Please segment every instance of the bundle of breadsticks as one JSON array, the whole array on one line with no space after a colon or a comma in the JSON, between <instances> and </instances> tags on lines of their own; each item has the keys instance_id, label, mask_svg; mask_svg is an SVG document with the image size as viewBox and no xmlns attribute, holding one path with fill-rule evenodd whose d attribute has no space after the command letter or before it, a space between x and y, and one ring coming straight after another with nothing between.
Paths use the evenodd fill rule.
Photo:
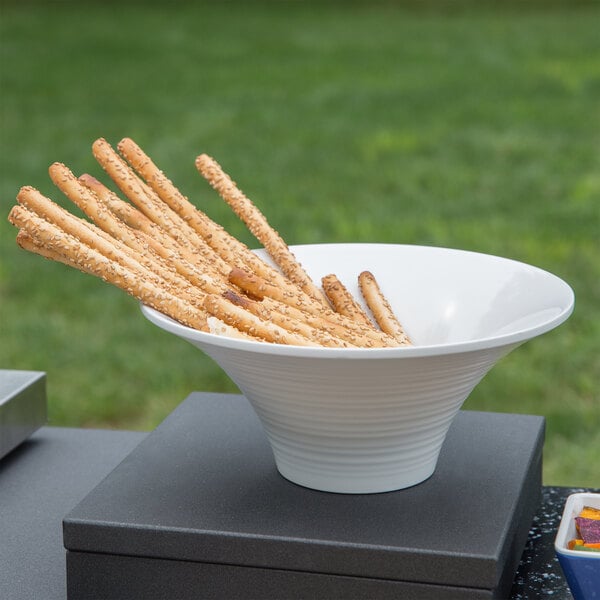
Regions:
<instances>
[{"instance_id":1,"label":"bundle of breadsticks","mask_svg":"<svg viewBox=\"0 0 600 600\"><path fill-rule=\"evenodd\" d=\"M64 164L54 163L49 168L50 178L60 191L84 213L85 218L76 216L32 187L21 187L8 219L18 230L17 243L24 249L98 277L123 290L143 303L187 326L210 333L280 344L350 348L398 347L412 344L371 273L366 271L357 276L367 312L333 273L324 277L319 288L309 277L281 237L269 224L263 214L211 157L202 154L194 161L198 171L230 206L267 251L276 267L270 265L189 201L132 139L124 138L115 149L104 139L97 139L92 146L93 156L121 193L117 193L89 174L75 176Z\"/></svg>"}]
</instances>

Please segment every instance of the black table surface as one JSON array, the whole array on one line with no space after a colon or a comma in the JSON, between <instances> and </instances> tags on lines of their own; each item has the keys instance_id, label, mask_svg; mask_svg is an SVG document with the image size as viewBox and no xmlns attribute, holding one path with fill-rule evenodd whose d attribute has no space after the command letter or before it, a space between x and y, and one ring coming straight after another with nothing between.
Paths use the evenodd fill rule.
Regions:
<instances>
[{"instance_id":1,"label":"black table surface","mask_svg":"<svg viewBox=\"0 0 600 600\"><path fill-rule=\"evenodd\" d=\"M0 598L10 600L50 600L66 598L66 569L62 533L62 518L76 505L133 450L146 434L137 432L44 427L0 462ZM572 598L555 554L553 544L565 500L569 494L585 490L578 488L544 487L542 502L534 519L514 583L511 598L522 600L545 598L563 600Z\"/></svg>"}]
</instances>

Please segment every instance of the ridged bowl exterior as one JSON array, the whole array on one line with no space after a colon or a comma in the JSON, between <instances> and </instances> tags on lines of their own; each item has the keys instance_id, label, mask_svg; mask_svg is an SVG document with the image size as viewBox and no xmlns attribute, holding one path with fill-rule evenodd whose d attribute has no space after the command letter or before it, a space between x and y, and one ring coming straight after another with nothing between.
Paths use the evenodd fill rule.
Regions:
<instances>
[{"instance_id":1,"label":"ridged bowl exterior","mask_svg":"<svg viewBox=\"0 0 600 600\"><path fill-rule=\"evenodd\" d=\"M244 351L198 345L226 371L250 402L258 415L271 445L279 472L286 478L305 487L339 493L374 493L402 489L422 482L433 474L448 429L467 396L496 361L511 349L506 347L489 350L439 356L408 358L403 360L322 358L265 355Z\"/></svg>"},{"instance_id":2,"label":"ridged bowl exterior","mask_svg":"<svg viewBox=\"0 0 600 600\"><path fill-rule=\"evenodd\" d=\"M346 493L371 493L402 489L422 482L433 474L440 450L452 420L473 388L499 359L520 344L550 330L568 318L575 304L572 289L556 276L524 263L477 253L442 248L383 244L328 244L291 247L315 282L328 273L335 273L357 299L361 298L356 279L361 270L370 269L414 343L412 347L373 349L306 348L233 339L192 330L145 306L141 310L151 322L199 347L222 367L252 404L270 441L279 471L286 478L301 485L319 490Z\"/></svg>"}]
</instances>

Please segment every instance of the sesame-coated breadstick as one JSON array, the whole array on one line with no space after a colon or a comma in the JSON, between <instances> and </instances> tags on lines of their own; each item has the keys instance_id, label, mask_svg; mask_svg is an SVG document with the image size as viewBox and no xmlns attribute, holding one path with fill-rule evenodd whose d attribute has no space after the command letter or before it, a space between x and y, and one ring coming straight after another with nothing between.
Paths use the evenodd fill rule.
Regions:
<instances>
[{"instance_id":1,"label":"sesame-coated breadstick","mask_svg":"<svg viewBox=\"0 0 600 600\"><path fill-rule=\"evenodd\" d=\"M124 138L118 145L119 150L133 168L148 184L163 201L205 240L224 261L232 267L238 267L256 274L272 284L280 287L285 290L295 290L295 286L278 271L265 262L253 252L242 242L227 232L222 226L215 222L195 206L184 196L136 143L129 138Z\"/></svg>"},{"instance_id":2,"label":"sesame-coated breadstick","mask_svg":"<svg viewBox=\"0 0 600 600\"><path fill-rule=\"evenodd\" d=\"M360 290L377 323L383 331L396 339L400 345L411 345L411 342L382 292L373 274L368 271L363 271L358 278Z\"/></svg>"},{"instance_id":3,"label":"sesame-coated breadstick","mask_svg":"<svg viewBox=\"0 0 600 600\"><path fill-rule=\"evenodd\" d=\"M45 248L43 255L49 258L57 254L62 255L64 262L87 273L92 274L119 288L149 306L192 328L207 330L206 313L193 305L148 281L137 272L130 270L117 262L108 258L96 250L88 246L56 225L45 220L22 206L15 205L9 215L9 221L24 231L28 238L35 240L40 244L29 244L28 248L35 252L40 247Z\"/></svg>"},{"instance_id":4,"label":"sesame-coated breadstick","mask_svg":"<svg viewBox=\"0 0 600 600\"><path fill-rule=\"evenodd\" d=\"M90 270L83 265L81 266L75 264L72 259L55 250L49 248L45 246L38 240L30 236L27 232L20 228L16 237L17 244L23 249L36 254L54 262L59 262L68 266L74 267L83 272L89 274L93 274Z\"/></svg>"},{"instance_id":5,"label":"sesame-coated breadstick","mask_svg":"<svg viewBox=\"0 0 600 600\"><path fill-rule=\"evenodd\" d=\"M302 335L317 342L320 345L327 347L356 347L350 343L320 328L308 323L306 320L289 315L275 309L271 309L262 302L252 300L233 291L228 291L223 295L226 299L247 310L262 319L273 323L291 332Z\"/></svg>"},{"instance_id":6,"label":"sesame-coated breadstick","mask_svg":"<svg viewBox=\"0 0 600 600\"><path fill-rule=\"evenodd\" d=\"M269 300L278 302L281 306L279 311L298 318L302 312L312 315L312 324L324 320L333 322L327 331L358 346L372 347L397 346L397 342L389 335L372 327L361 324L330 309L325 309L316 301L302 294L299 289L296 294L282 290L278 287L266 282L257 276L238 269L232 269L229 277L230 281L255 298L262 299L265 303Z\"/></svg>"},{"instance_id":7,"label":"sesame-coated breadstick","mask_svg":"<svg viewBox=\"0 0 600 600\"><path fill-rule=\"evenodd\" d=\"M99 138L93 143L92 148L94 156L100 165L107 173L127 198L134 204L150 219L162 227L175 239L181 237L182 233L177 224L156 200L153 196L147 194L143 184L105 139Z\"/></svg>"},{"instance_id":8,"label":"sesame-coated breadstick","mask_svg":"<svg viewBox=\"0 0 600 600\"><path fill-rule=\"evenodd\" d=\"M217 285L223 286L224 280L216 274L203 256L191 250L189 245L183 245L167 234L165 230L149 219L134 206L122 200L113 192L92 176L85 174L78 178L80 184L94 193L107 206L117 219L143 235L137 236L143 244L149 244L162 257L172 263L179 272L193 283L202 287L202 281L210 279ZM203 277L198 278L200 273L204 273Z\"/></svg>"},{"instance_id":9,"label":"sesame-coated breadstick","mask_svg":"<svg viewBox=\"0 0 600 600\"><path fill-rule=\"evenodd\" d=\"M254 337L231 326L211 315L206 318L207 320L208 328L210 333L221 336L252 341L266 342L267 341L257 337Z\"/></svg>"},{"instance_id":10,"label":"sesame-coated breadstick","mask_svg":"<svg viewBox=\"0 0 600 600\"><path fill-rule=\"evenodd\" d=\"M129 138L123 138L117 146L119 151L133 168L146 182L163 202L191 227L225 260L231 265L235 265L239 260L239 254L242 244L206 215L195 207L174 185L134 141Z\"/></svg>"},{"instance_id":11,"label":"sesame-coated breadstick","mask_svg":"<svg viewBox=\"0 0 600 600\"><path fill-rule=\"evenodd\" d=\"M205 268L205 261L194 255L186 248L179 245L159 227L152 223L151 236L144 232L134 230L117 218L115 214L106 208L92 189L85 185L71 173L67 167L55 162L49 170L52 179L61 190L98 225L111 234L115 240L121 240L138 255L138 260L151 270L172 281L175 272L195 286L206 292L217 293L228 289L221 277L211 276L210 269ZM140 212L140 217L145 218Z\"/></svg>"},{"instance_id":12,"label":"sesame-coated breadstick","mask_svg":"<svg viewBox=\"0 0 600 600\"><path fill-rule=\"evenodd\" d=\"M301 310L291 305L266 297L260 301L267 309L281 313L297 320L305 322L310 325L348 342L353 346L364 348L395 347L399 345L394 338L379 330L367 327L333 311L323 311L319 313L314 313Z\"/></svg>"},{"instance_id":13,"label":"sesame-coated breadstick","mask_svg":"<svg viewBox=\"0 0 600 600\"><path fill-rule=\"evenodd\" d=\"M230 267L206 243L189 225L160 200L156 195L132 170L106 140L100 138L93 143L92 150L96 159L130 201L134 204L149 218L164 229L167 233L181 244L185 245L201 254L209 268L216 274L225 277Z\"/></svg>"},{"instance_id":14,"label":"sesame-coated breadstick","mask_svg":"<svg viewBox=\"0 0 600 600\"><path fill-rule=\"evenodd\" d=\"M120 240L130 247L140 251L146 246L150 246L157 254L161 255L163 247L155 238L143 239L131 228L127 226L114 215L92 190L82 184L63 163L53 163L49 168L49 175L54 184L99 227L114 238Z\"/></svg>"},{"instance_id":15,"label":"sesame-coated breadstick","mask_svg":"<svg viewBox=\"0 0 600 600\"><path fill-rule=\"evenodd\" d=\"M204 153L196 158L196 167L209 183L231 207L252 233L262 244L272 258L290 280L297 285L307 294L321 303L325 307L330 307L322 292L312 281L277 231L272 228L263 214L254 204L236 185L215 160Z\"/></svg>"},{"instance_id":16,"label":"sesame-coated breadstick","mask_svg":"<svg viewBox=\"0 0 600 600\"><path fill-rule=\"evenodd\" d=\"M352 295L335 274L330 274L322 277L322 284L324 292L332 305L335 311L365 325L371 326L372 324L368 316Z\"/></svg>"},{"instance_id":17,"label":"sesame-coated breadstick","mask_svg":"<svg viewBox=\"0 0 600 600\"><path fill-rule=\"evenodd\" d=\"M203 297L203 293L166 264L148 248L132 248L116 238L109 237L100 229L94 225L72 215L49 199L45 197L36 189L26 186L19 191L17 198L19 203L46 221L56 226L107 257L145 278L157 286L164 287L192 303L200 303Z\"/></svg>"},{"instance_id":18,"label":"sesame-coated breadstick","mask_svg":"<svg viewBox=\"0 0 600 600\"><path fill-rule=\"evenodd\" d=\"M241 269L234 268L229 273L228 280L253 296L258 298L269 297L311 312L320 312L325 309L318 301L304 293L300 288L293 287L283 288L268 281L253 273L249 273Z\"/></svg>"},{"instance_id":19,"label":"sesame-coated breadstick","mask_svg":"<svg viewBox=\"0 0 600 600\"><path fill-rule=\"evenodd\" d=\"M119 219L133 229L141 231L150 235L154 235L157 231L162 229L147 217L133 205L120 199L115 193L94 177L86 173L79 176L78 181L84 186L96 194L97 198L103 202ZM166 236L169 241L169 246L173 248L177 247L177 243L173 238Z\"/></svg>"},{"instance_id":20,"label":"sesame-coated breadstick","mask_svg":"<svg viewBox=\"0 0 600 600\"><path fill-rule=\"evenodd\" d=\"M121 254L125 255L125 246L114 239L98 228L83 219L77 217L41 194L38 190L30 186L22 186L17 195L18 203L44 220L55 225L62 230L80 240L84 243L100 252L112 260L118 260Z\"/></svg>"},{"instance_id":21,"label":"sesame-coated breadstick","mask_svg":"<svg viewBox=\"0 0 600 600\"><path fill-rule=\"evenodd\" d=\"M264 320L236 305L221 296L208 294L204 301L204 307L207 312L235 328L251 335L259 337L269 342L282 344L302 346L319 346L319 344L310 340L302 335L291 332L273 323Z\"/></svg>"}]
</instances>

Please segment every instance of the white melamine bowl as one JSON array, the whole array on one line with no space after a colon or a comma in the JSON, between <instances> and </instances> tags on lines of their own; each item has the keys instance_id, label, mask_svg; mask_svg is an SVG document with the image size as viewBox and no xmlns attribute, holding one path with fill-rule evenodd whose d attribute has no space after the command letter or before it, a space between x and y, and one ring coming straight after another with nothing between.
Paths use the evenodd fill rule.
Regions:
<instances>
[{"instance_id":1,"label":"white melamine bowl","mask_svg":"<svg viewBox=\"0 0 600 600\"><path fill-rule=\"evenodd\" d=\"M444 248L383 244L328 244L291 247L294 253L316 283L325 275L334 272L359 299L357 276L364 269L372 272L413 342L411 347L371 349L348 349L287 346L221 337L188 328L144 305L141 311L153 324L192 343L214 359L233 380L258 414L270 443L279 472L289 480L312 489L344 493L371 493L395 490L418 484L433 474L448 428L466 398L486 373L503 356L522 343L554 328L567 319L574 307L574 293L564 281L536 267L490 255Z\"/></svg>"}]
</instances>

